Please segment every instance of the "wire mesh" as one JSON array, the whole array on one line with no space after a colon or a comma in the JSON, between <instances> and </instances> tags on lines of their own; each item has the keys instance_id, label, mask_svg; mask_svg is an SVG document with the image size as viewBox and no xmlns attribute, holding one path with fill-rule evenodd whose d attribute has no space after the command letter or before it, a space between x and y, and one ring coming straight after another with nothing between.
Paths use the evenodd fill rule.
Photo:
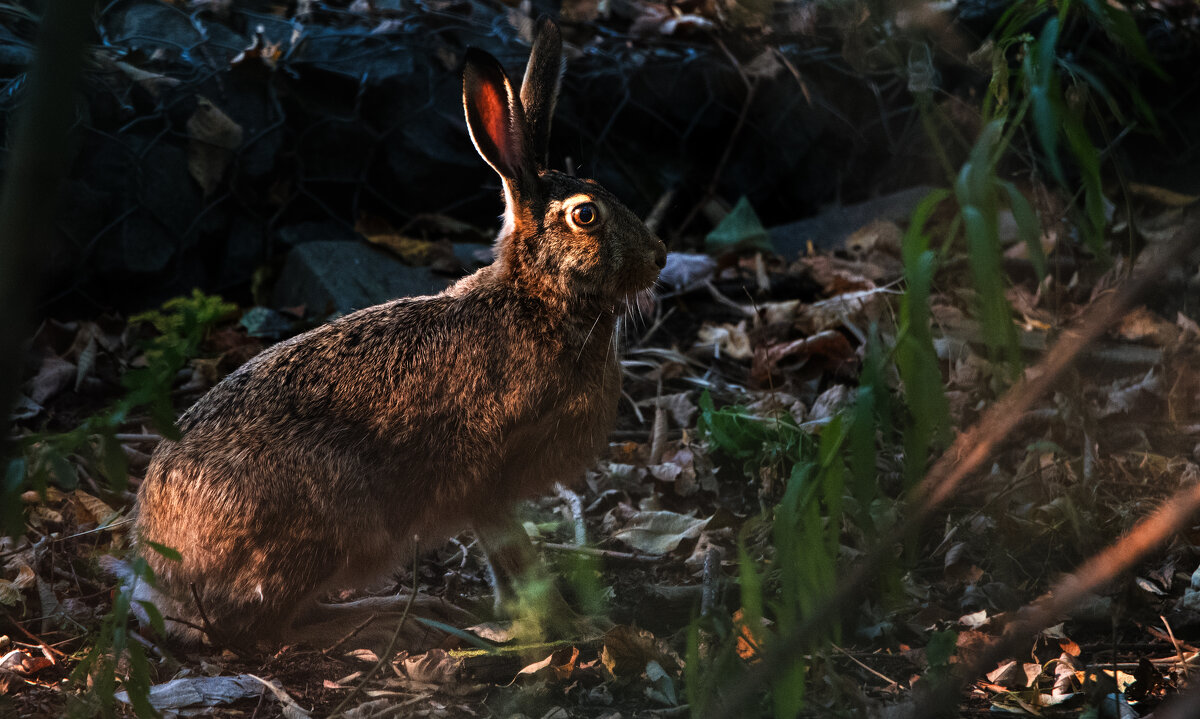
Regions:
<instances>
[{"instance_id":1,"label":"wire mesh","mask_svg":"<svg viewBox=\"0 0 1200 719\"><path fill-rule=\"evenodd\" d=\"M77 148L58 221L59 243L50 251L56 290L47 302L87 310L149 304L197 286L217 291L246 287L255 268L280 256L290 243L322 236L349 238L360 215L383 215L398 226L420 213L446 213L482 226L497 225L499 183L474 153L461 118L459 63L467 45L491 51L519 78L528 49L511 9L482 2L406 3L370 14L322 5L308 14L286 17L252 9L195 5L191 11L157 0L116 0L97 10L94 43L77 113ZM784 221L808 214L857 181L849 195L869 195L885 154L901 149L914 120L901 78L855 72L833 49L800 43L745 43L732 51L706 38L639 37L591 26L567 28L572 45L551 148L551 164L594 177L644 214L666 190L674 190L676 220L713 194L728 203L746 194L767 221ZM207 195L189 170L196 144L188 121L206 100L240 126L242 141L230 153L222 177ZM0 15L0 29L10 41L0 56L0 124L21 101L26 41L38 20L31 12ZM764 51L781 57L770 72L749 78L746 65Z\"/></svg>"}]
</instances>

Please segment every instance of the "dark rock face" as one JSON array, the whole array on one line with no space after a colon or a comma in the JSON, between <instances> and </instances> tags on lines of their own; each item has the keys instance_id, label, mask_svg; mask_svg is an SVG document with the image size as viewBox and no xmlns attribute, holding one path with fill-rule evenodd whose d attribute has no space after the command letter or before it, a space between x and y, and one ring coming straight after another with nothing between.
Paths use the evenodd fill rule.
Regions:
<instances>
[{"instance_id":1,"label":"dark rock face","mask_svg":"<svg viewBox=\"0 0 1200 719\"><path fill-rule=\"evenodd\" d=\"M348 234L364 214L388 218L397 228L419 213L441 213L495 229L500 206L498 182L473 151L462 118L459 66L466 47L475 45L500 57L512 77L519 77L529 50L508 18L467 0L439 13L417 11L402 2L371 17L326 5L307 18L280 18L254 2L234 3L223 17L206 10L191 13L159 0L119 0L104 7L97 19L97 43L84 84L75 161L64 195L51 284L66 309L141 308L198 286L245 300L253 272L264 264L280 265L290 244L288 228L309 223L342 225ZM763 74L735 137L748 93L741 75L722 50L706 39L622 38L582 25L567 70L550 153L552 167L571 166L605 185L642 215L669 189L676 192L664 229L688 215L717 176L717 195L732 202L746 194L767 223L776 224L812 213L839 193L828 167L837 165L840 181L878 173L878 161L863 154L872 130L846 122L862 108L878 113L878 102L866 83L831 70L828 53L797 45L778 46L805 78L807 95L782 64ZM19 81L35 26L0 26L0 78L17 90L0 96L0 130L20 101ZM200 109L214 106L220 127L196 122ZM876 186L866 182L843 200L871 196ZM751 44L734 51L748 63L757 50ZM842 120L826 110L837 104Z\"/></svg>"},{"instance_id":2,"label":"dark rock face","mask_svg":"<svg viewBox=\"0 0 1200 719\"><path fill-rule=\"evenodd\" d=\"M448 286L450 279L434 275L428 268L407 266L385 251L356 242L319 241L302 244L290 251L276 285L273 300L275 306L288 307L304 306L307 314L319 316L347 313L399 297L437 294Z\"/></svg>"}]
</instances>

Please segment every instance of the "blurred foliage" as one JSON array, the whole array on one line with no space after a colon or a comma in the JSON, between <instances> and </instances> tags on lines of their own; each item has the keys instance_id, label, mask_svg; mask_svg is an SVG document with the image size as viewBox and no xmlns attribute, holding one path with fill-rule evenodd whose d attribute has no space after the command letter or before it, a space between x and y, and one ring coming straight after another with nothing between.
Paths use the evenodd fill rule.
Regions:
<instances>
[{"instance_id":1,"label":"blurred foliage","mask_svg":"<svg viewBox=\"0 0 1200 719\"><path fill-rule=\"evenodd\" d=\"M1013 141L1018 132L1032 132L1042 152L1029 168L1035 177L1056 184L1069 198L1084 244L1097 258L1108 260L1102 178L1104 150L1092 139L1088 125L1107 122L1095 97L1118 122L1157 131L1155 115L1138 91L1134 71L1089 47L1064 48L1062 27L1095 26L1141 66L1161 75L1127 9L1096 0L1050 2L1026 0L1013 3L1004 13L982 51L991 53L992 70L979 133L948 189L935 190L915 209L902 245L905 282L893 352L887 353L873 330L854 402L819 429L819 440L808 435L789 415L757 419L740 406L716 408L707 393L701 400L698 430L719 452L742 463L746 477L755 478L767 467L788 479L783 495L761 517L773 540L754 553L751 522L743 533L739 553L740 611L734 616L708 616L695 619L688 633L686 689L694 716L705 715L725 687L734 685L764 648L793 631L812 610L828 599L837 583L841 542L853 535L870 544L895 518L882 508L904 497L884 497L879 484L880 447L903 446L904 487L911 490L924 475L931 451L948 439L950 425L941 372L930 329L929 298L941 257L961 235L974 289L975 307L992 362L1007 368L1008 382L1019 375L1021 359L1002 261L998 214L1010 210L1039 281L1047 274L1041 222L1029 200L1001 171L1014 160ZM794 717L804 705L805 692L822 653L837 639L842 623L835 623L788 659L791 665L775 673L770 702L775 717ZM925 227L938 206L952 196L958 206L946 244L935 250ZM944 676L956 646L954 632L934 633L929 642L929 676ZM953 154L927 114L926 129L944 165ZM881 577L878 592L898 586L899 565L890 577ZM1125 114L1112 85L1134 106L1133 115ZM888 374L900 376L902 393L887 384ZM909 85L919 99L932 88ZM845 623L858 608L840 608ZM890 16L881 7L873 22ZM933 108L926 94L923 112Z\"/></svg>"},{"instance_id":2,"label":"blurred foliage","mask_svg":"<svg viewBox=\"0 0 1200 719\"><path fill-rule=\"evenodd\" d=\"M124 373L121 381L126 394L109 408L87 418L73 429L63 432L38 432L21 437L6 467L0 505L5 506L3 532L14 537L24 530L21 495L31 490L43 495L50 485L69 491L77 485L79 467L93 476L104 477L111 492L120 493L126 490L128 479L125 455L116 434L138 412L147 412L152 426L167 437L178 437L171 400L171 389L177 373L197 353L210 328L236 310L236 306L196 290L192 296L169 300L161 309L131 317L130 325L147 324L157 333L141 343L143 362Z\"/></svg>"},{"instance_id":3,"label":"blurred foliage","mask_svg":"<svg viewBox=\"0 0 1200 719\"><path fill-rule=\"evenodd\" d=\"M147 325L156 333L139 344L144 361L126 371L121 379L126 394L109 408L87 418L75 428L61 433L42 432L20 437L20 453L7 463L0 505L4 507L4 532L14 537L25 529L22 494L33 490L44 497L50 485L69 491L77 485L79 470L104 477L111 492L124 493L128 484L126 457L116 433L136 412L147 411L152 425L166 437L178 437L170 393L178 371L200 351L201 343L213 326L237 310L237 306L195 290L191 296L171 299L159 309L130 317L129 325ZM155 580L143 557L132 558L112 606L71 675L71 681L83 690L71 696L70 717L118 716L117 688L123 688L136 715L145 718L159 716L149 703L150 667L142 645L130 639L128 624L136 584ZM165 637L162 617L152 603L138 601L153 628ZM154 550L177 562L181 556L174 549L150 543Z\"/></svg>"}]
</instances>

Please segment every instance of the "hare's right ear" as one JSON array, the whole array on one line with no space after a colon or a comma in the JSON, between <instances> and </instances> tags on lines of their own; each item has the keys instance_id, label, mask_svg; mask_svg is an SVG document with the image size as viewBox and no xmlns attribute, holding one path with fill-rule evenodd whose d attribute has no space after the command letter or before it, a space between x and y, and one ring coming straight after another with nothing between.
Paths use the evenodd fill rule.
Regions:
<instances>
[{"instance_id":1,"label":"hare's right ear","mask_svg":"<svg viewBox=\"0 0 1200 719\"><path fill-rule=\"evenodd\" d=\"M463 100L467 124L471 138L478 152L505 181L506 188L521 196L536 187L537 171L528 147L528 136L523 108L511 84L497 60L487 53L470 47L466 53L463 77Z\"/></svg>"},{"instance_id":2,"label":"hare's right ear","mask_svg":"<svg viewBox=\"0 0 1200 719\"><path fill-rule=\"evenodd\" d=\"M557 25L546 15L539 20L538 29L523 79L520 96L529 129L529 136L532 144L531 152L538 167L543 169L547 166L550 129L553 115L561 85L564 68L561 34Z\"/></svg>"}]
</instances>

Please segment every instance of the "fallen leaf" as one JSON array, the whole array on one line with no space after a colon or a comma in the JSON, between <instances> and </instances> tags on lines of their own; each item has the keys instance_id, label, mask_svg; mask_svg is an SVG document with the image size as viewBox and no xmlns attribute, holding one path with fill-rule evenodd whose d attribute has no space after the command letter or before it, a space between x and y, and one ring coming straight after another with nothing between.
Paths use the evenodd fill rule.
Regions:
<instances>
[{"instance_id":1,"label":"fallen leaf","mask_svg":"<svg viewBox=\"0 0 1200 719\"><path fill-rule=\"evenodd\" d=\"M540 673L551 676L558 681L569 679L575 668L580 654L578 648L573 647L559 649L540 661L526 666L518 671L518 676L525 675L536 676Z\"/></svg>"},{"instance_id":2,"label":"fallen leaf","mask_svg":"<svg viewBox=\"0 0 1200 719\"><path fill-rule=\"evenodd\" d=\"M36 375L24 384L25 392L32 401L39 405L43 405L51 398L56 395L75 381L77 370L74 364L54 355L46 355L43 360Z\"/></svg>"},{"instance_id":3,"label":"fallen leaf","mask_svg":"<svg viewBox=\"0 0 1200 719\"><path fill-rule=\"evenodd\" d=\"M256 698L264 692L263 684L250 675L243 674L236 676L206 677L189 677L173 680L149 687L149 703L158 710L171 710L194 706L201 707L209 707L230 703L247 698ZM127 692L122 691L115 695L118 700L129 703Z\"/></svg>"},{"instance_id":4,"label":"fallen leaf","mask_svg":"<svg viewBox=\"0 0 1200 719\"><path fill-rule=\"evenodd\" d=\"M87 515L77 519L85 522L88 517L94 522L99 524L114 517L117 513L103 501L81 490L75 490L71 494L77 506L77 515L80 509Z\"/></svg>"},{"instance_id":5,"label":"fallen leaf","mask_svg":"<svg viewBox=\"0 0 1200 719\"><path fill-rule=\"evenodd\" d=\"M970 629L977 629L988 623L989 617L986 610L980 610L970 614L964 615L958 619L958 624Z\"/></svg>"},{"instance_id":6,"label":"fallen leaf","mask_svg":"<svg viewBox=\"0 0 1200 719\"><path fill-rule=\"evenodd\" d=\"M33 418L40 414L43 409L41 405L35 402L24 394L19 394L9 417L10 421L17 422Z\"/></svg>"},{"instance_id":7,"label":"fallen leaf","mask_svg":"<svg viewBox=\"0 0 1200 719\"><path fill-rule=\"evenodd\" d=\"M753 357L753 351L746 327L746 322L742 321L735 325L727 323L715 326L707 324L698 329L696 347L701 348L711 347L718 357L723 355L735 360L744 360Z\"/></svg>"},{"instance_id":8,"label":"fallen leaf","mask_svg":"<svg viewBox=\"0 0 1200 719\"><path fill-rule=\"evenodd\" d=\"M603 644L600 654L600 661L610 674L618 679L639 677L643 672L648 663L652 661L674 668L677 663L673 657L663 651L653 634L649 632L618 624L603 636Z\"/></svg>"},{"instance_id":9,"label":"fallen leaf","mask_svg":"<svg viewBox=\"0 0 1200 719\"><path fill-rule=\"evenodd\" d=\"M1012 687L1017 677L1017 662L1013 661L1007 661L1002 663L995 669L990 672L986 675L988 681L994 684L1005 687Z\"/></svg>"},{"instance_id":10,"label":"fallen leaf","mask_svg":"<svg viewBox=\"0 0 1200 719\"><path fill-rule=\"evenodd\" d=\"M683 541L697 539L709 520L697 518L664 510L635 512L623 528L614 533L613 537L642 552L653 555L667 554L677 548Z\"/></svg>"},{"instance_id":11,"label":"fallen leaf","mask_svg":"<svg viewBox=\"0 0 1200 719\"><path fill-rule=\"evenodd\" d=\"M1130 182L1128 187L1133 195L1152 200L1160 204L1170 207L1184 207L1194 204L1200 197L1176 192L1168 189L1144 183Z\"/></svg>"},{"instance_id":12,"label":"fallen leaf","mask_svg":"<svg viewBox=\"0 0 1200 719\"><path fill-rule=\"evenodd\" d=\"M809 413L809 421L820 421L830 418L853 401L853 391L843 385L834 385L817 397Z\"/></svg>"},{"instance_id":13,"label":"fallen leaf","mask_svg":"<svg viewBox=\"0 0 1200 719\"><path fill-rule=\"evenodd\" d=\"M1173 345L1181 332L1177 325L1168 321L1145 307L1141 306L1125 314L1114 331L1117 336L1128 341L1148 343L1160 347L1165 347Z\"/></svg>"},{"instance_id":14,"label":"fallen leaf","mask_svg":"<svg viewBox=\"0 0 1200 719\"><path fill-rule=\"evenodd\" d=\"M446 684L457 680L461 667L461 661L442 649L433 649L421 654L407 657L398 663L398 669L408 678L418 682L433 684Z\"/></svg>"},{"instance_id":15,"label":"fallen leaf","mask_svg":"<svg viewBox=\"0 0 1200 719\"><path fill-rule=\"evenodd\" d=\"M211 101L199 95L196 109L188 120L186 126L189 138L188 149L188 164L189 172L202 189L205 196L211 195L216 189L233 157L233 151L241 146L243 138L243 129Z\"/></svg>"},{"instance_id":16,"label":"fallen leaf","mask_svg":"<svg viewBox=\"0 0 1200 719\"><path fill-rule=\"evenodd\" d=\"M384 247L401 258L406 264L417 266L430 265L438 256L453 252L439 243L403 235L394 229L387 221L377 217L362 215L355 224L355 230L371 243Z\"/></svg>"},{"instance_id":17,"label":"fallen leaf","mask_svg":"<svg viewBox=\"0 0 1200 719\"><path fill-rule=\"evenodd\" d=\"M823 360L825 366L837 368L855 361L856 354L848 339L840 332L828 330L803 338L762 348L755 352L754 359L751 370L751 376L757 384L768 384L769 379L777 373L779 363L786 359L797 359L815 357Z\"/></svg>"},{"instance_id":18,"label":"fallen leaf","mask_svg":"<svg viewBox=\"0 0 1200 719\"><path fill-rule=\"evenodd\" d=\"M721 253L746 250L759 250L768 252L772 250L768 234L747 198L743 196L734 207L705 238L705 249L712 253Z\"/></svg>"},{"instance_id":19,"label":"fallen leaf","mask_svg":"<svg viewBox=\"0 0 1200 719\"><path fill-rule=\"evenodd\" d=\"M671 252L667 254L665 266L660 272L659 281L662 285L677 292L686 292L703 285L707 280L711 279L717 267L717 261L705 254Z\"/></svg>"},{"instance_id":20,"label":"fallen leaf","mask_svg":"<svg viewBox=\"0 0 1200 719\"><path fill-rule=\"evenodd\" d=\"M846 326L865 328L878 321L888 307L887 290L873 289L853 292L846 292L828 299L806 305L797 315L797 324L805 334L813 335L826 330L831 330Z\"/></svg>"},{"instance_id":21,"label":"fallen leaf","mask_svg":"<svg viewBox=\"0 0 1200 719\"><path fill-rule=\"evenodd\" d=\"M884 220L875 220L851 234L845 241L845 248L851 254L858 257L865 257L876 250L899 257L903 232L895 222Z\"/></svg>"},{"instance_id":22,"label":"fallen leaf","mask_svg":"<svg viewBox=\"0 0 1200 719\"><path fill-rule=\"evenodd\" d=\"M47 657L34 656L21 649L14 649L0 657L0 670L12 672L24 676L31 676L44 669L54 665L53 661Z\"/></svg>"},{"instance_id":23,"label":"fallen leaf","mask_svg":"<svg viewBox=\"0 0 1200 719\"><path fill-rule=\"evenodd\" d=\"M650 699L666 706L678 706L678 701L673 680L656 660L651 660L646 664L645 673L651 685L645 688L645 695Z\"/></svg>"}]
</instances>

